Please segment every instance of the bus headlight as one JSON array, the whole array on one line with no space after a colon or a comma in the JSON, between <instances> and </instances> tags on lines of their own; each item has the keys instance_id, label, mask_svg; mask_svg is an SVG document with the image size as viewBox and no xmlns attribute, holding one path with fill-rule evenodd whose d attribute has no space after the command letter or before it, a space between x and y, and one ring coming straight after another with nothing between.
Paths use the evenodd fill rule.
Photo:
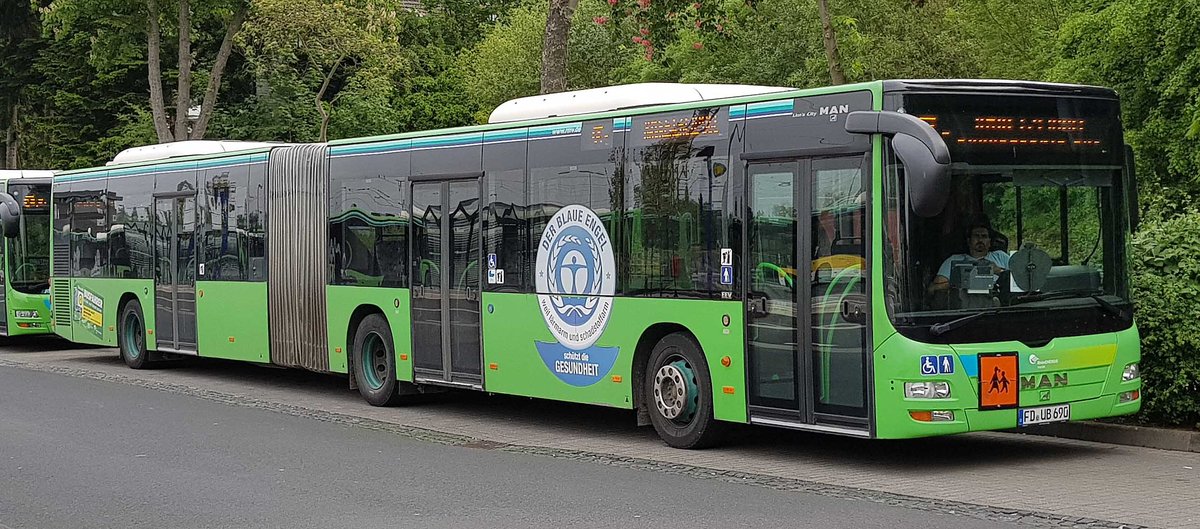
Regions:
<instances>
[{"instance_id":1,"label":"bus headlight","mask_svg":"<svg viewBox=\"0 0 1200 529\"><path fill-rule=\"evenodd\" d=\"M1131 381L1140 377L1139 367L1137 363L1132 363L1125 366L1124 370L1122 374L1122 381L1125 382Z\"/></svg>"},{"instance_id":2,"label":"bus headlight","mask_svg":"<svg viewBox=\"0 0 1200 529\"><path fill-rule=\"evenodd\" d=\"M945 399L951 396L950 384L947 382L906 382L904 385L905 397L916 399Z\"/></svg>"}]
</instances>

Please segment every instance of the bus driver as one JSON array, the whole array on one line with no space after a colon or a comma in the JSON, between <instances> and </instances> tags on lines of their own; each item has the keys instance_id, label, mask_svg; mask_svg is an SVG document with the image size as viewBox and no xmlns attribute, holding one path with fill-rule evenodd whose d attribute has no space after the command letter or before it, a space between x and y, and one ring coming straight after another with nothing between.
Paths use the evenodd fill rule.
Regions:
<instances>
[{"instance_id":1,"label":"bus driver","mask_svg":"<svg viewBox=\"0 0 1200 529\"><path fill-rule=\"evenodd\" d=\"M946 290L949 285L949 277L951 273L951 268L955 263L976 261L984 259L991 263L993 273L998 274L1007 269L1009 261L1009 255L1001 250L991 250L992 240L990 222L986 216L981 215L975 217L968 223L966 233L966 241L969 254L954 254L947 258L940 266L937 274L928 288L928 292L932 294Z\"/></svg>"}]
</instances>

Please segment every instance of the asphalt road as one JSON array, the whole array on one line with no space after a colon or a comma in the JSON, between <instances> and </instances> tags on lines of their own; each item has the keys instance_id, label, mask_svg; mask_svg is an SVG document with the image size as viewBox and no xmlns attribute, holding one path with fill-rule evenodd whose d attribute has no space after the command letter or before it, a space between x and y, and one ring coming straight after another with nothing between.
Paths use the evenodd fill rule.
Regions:
<instances>
[{"instance_id":1,"label":"asphalt road","mask_svg":"<svg viewBox=\"0 0 1200 529\"><path fill-rule=\"evenodd\" d=\"M711 479L495 450L438 444L353 425L339 424L131 385L0 366L0 529L97 527L323 527L746 527L961 528L1005 526L997 522L825 495L774 490Z\"/></svg>"}]
</instances>

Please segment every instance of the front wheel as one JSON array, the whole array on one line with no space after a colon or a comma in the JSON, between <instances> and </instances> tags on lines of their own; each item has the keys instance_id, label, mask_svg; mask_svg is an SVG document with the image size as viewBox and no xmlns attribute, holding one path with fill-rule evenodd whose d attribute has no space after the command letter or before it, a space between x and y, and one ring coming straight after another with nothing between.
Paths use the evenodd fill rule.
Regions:
<instances>
[{"instance_id":1,"label":"front wheel","mask_svg":"<svg viewBox=\"0 0 1200 529\"><path fill-rule=\"evenodd\" d=\"M128 367L135 369L143 369L149 367L149 354L146 349L145 334L146 329L139 301L134 298L126 304L121 311L119 319L118 345L121 357Z\"/></svg>"},{"instance_id":2,"label":"front wheel","mask_svg":"<svg viewBox=\"0 0 1200 529\"><path fill-rule=\"evenodd\" d=\"M682 333L674 333L665 337L656 345L649 358L644 379L643 397L648 405L651 422L659 436L669 445L676 448L695 449L714 446L722 440L726 429L724 425L713 418L712 386L707 365L698 345L691 337Z\"/></svg>"},{"instance_id":3,"label":"front wheel","mask_svg":"<svg viewBox=\"0 0 1200 529\"><path fill-rule=\"evenodd\" d=\"M362 320L356 331L352 351L352 361L359 391L366 401L375 406L388 406L396 404L399 399L392 334L386 319L381 314L371 314Z\"/></svg>"}]
</instances>

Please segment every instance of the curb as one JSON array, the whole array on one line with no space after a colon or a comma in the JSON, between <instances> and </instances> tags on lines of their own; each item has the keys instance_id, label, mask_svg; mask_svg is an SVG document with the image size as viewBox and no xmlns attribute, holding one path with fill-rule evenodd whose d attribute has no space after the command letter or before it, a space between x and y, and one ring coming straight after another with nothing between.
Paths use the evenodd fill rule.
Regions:
<instances>
[{"instance_id":1,"label":"curb","mask_svg":"<svg viewBox=\"0 0 1200 529\"><path fill-rule=\"evenodd\" d=\"M1140 426L1134 426L1087 421L1076 422L1054 423L1014 430L1008 432L1065 438L1104 443L1178 451L1200 453L1200 431L1192 431Z\"/></svg>"}]
</instances>

